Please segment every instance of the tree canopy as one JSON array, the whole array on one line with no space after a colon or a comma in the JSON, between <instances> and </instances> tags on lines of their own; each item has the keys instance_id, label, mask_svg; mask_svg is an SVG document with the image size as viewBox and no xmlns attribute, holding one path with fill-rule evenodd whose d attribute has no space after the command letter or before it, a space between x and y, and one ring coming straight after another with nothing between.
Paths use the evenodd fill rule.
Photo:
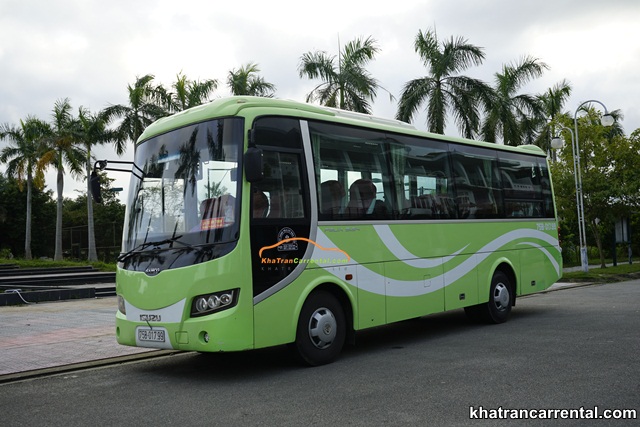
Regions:
<instances>
[{"instance_id":1,"label":"tree canopy","mask_svg":"<svg viewBox=\"0 0 640 427\"><path fill-rule=\"evenodd\" d=\"M376 40L369 37L365 39L359 38L349 42L338 53L337 58L323 51L310 51L301 56L298 68L299 76L322 80L306 97L307 102L319 101L322 105L364 113L371 113L371 103L375 99L377 90L380 86L377 80L373 78L366 69L366 65L372 60L379 51Z\"/></svg>"},{"instance_id":2,"label":"tree canopy","mask_svg":"<svg viewBox=\"0 0 640 427\"><path fill-rule=\"evenodd\" d=\"M564 110L572 91L571 83L564 79L542 93L528 93L525 86L539 77L550 67L539 59L525 55L517 61L503 65L490 84L465 74L473 68L482 66L486 58L485 49L458 35L440 39L435 28L417 32L412 46L425 68L425 75L407 81L402 88L397 107L396 119L412 122L424 108L427 131L443 134L452 118L461 136L512 145L534 144L550 152L550 140L565 128L572 128L572 116ZM32 192L40 197L44 183L44 170L53 166L57 172L57 227L60 231L60 209L67 200L62 198L63 178L68 171L74 179L86 179L91 167L93 147L100 144L113 144L115 153L121 155L138 140L145 128L155 120L207 102L216 96L220 79L193 80L181 71L171 85L165 86L157 82L154 74L145 74L126 86L126 101L93 113L82 107L78 108L78 117L73 117L70 99L62 98L56 101L50 122L29 115L17 125L6 123L0 126L0 162L6 165L7 177L0 184L26 189L25 245L24 256L31 257L31 215ZM612 128L604 128L597 122L598 112L587 107L585 115L580 112L579 129L586 211L595 241L600 242L601 227L609 226L613 216L630 215L637 211L640 176L638 129L626 138L621 125L622 116L619 111L613 113L617 119ZM321 50L308 51L300 56L297 70L298 78L314 80L316 85L306 96L305 101L358 112L371 113L378 90L386 90L368 69L381 51L378 42L370 36L355 38L331 54ZM556 196L562 225L575 229L575 190L572 186L572 153L566 148L551 155L559 160L553 164L556 175ZM229 71L224 82L233 95L276 97L276 86L264 78L257 63L250 61ZM86 222L92 223L92 201L85 197ZM0 205L0 221L11 219L6 206ZM56 237L57 254L60 247Z\"/></svg>"},{"instance_id":3,"label":"tree canopy","mask_svg":"<svg viewBox=\"0 0 640 427\"><path fill-rule=\"evenodd\" d=\"M602 126L600 122L601 112L588 108L586 115L578 117L578 125L579 151L584 202L585 222L589 231L587 237L599 250L601 264L604 264L605 245L603 238L605 230L611 229L617 219L631 216L640 209L640 130L636 130L630 137L626 137L618 131ZM560 150L557 161L552 164L556 200L559 217L565 222L573 226L568 229L577 228L576 196L573 151L570 143ZM567 245L577 246L576 235L563 236ZM558 125L571 129L573 123L565 117L560 118Z\"/></svg>"},{"instance_id":4,"label":"tree canopy","mask_svg":"<svg viewBox=\"0 0 640 427\"><path fill-rule=\"evenodd\" d=\"M405 84L401 94L396 118L403 121L410 122L422 104L427 103L427 130L444 135L448 113L452 114L462 135L471 139L478 130L480 119L478 108L479 100L490 97L490 89L483 81L458 74L473 65L481 65L485 57L483 49L469 43L466 39L459 37L440 42L434 29L425 32L419 31L414 43L414 47L429 74L424 77L411 80Z\"/></svg>"}]
</instances>

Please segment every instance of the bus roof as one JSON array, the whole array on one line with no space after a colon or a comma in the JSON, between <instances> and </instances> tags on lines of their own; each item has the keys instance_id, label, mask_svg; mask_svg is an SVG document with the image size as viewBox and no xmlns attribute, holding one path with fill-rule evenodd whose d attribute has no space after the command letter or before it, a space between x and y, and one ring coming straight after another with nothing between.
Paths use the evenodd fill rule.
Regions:
<instances>
[{"instance_id":1,"label":"bus roof","mask_svg":"<svg viewBox=\"0 0 640 427\"><path fill-rule=\"evenodd\" d=\"M284 115L310 119L316 119L367 127L392 132L437 139L445 141L481 146L490 148L521 152L525 151L530 154L543 156L547 155L542 149L534 145L524 145L516 147L431 133L418 130L412 125L402 121L328 107L315 105L289 100L249 96L233 96L214 100L209 103L194 107L160 119L148 126L139 139L136 145L147 139L180 127L220 117L229 117L242 115L243 110L252 109L273 109L273 115Z\"/></svg>"}]
</instances>

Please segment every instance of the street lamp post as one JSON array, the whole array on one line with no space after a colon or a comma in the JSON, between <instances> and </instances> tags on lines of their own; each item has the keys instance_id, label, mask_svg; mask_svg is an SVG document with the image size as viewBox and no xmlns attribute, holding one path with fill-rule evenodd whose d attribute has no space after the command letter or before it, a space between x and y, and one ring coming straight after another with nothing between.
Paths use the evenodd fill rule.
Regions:
<instances>
[{"instance_id":1,"label":"street lamp post","mask_svg":"<svg viewBox=\"0 0 640 427\"><path fill-rule=\"evenodd\" d=\"M578 213L579 230L580 234L581 260L582 272L588 272L587 240L586 239L586 225L584 213L584 201L580 163L579 140L579 136L577 119L577 115L581 107L586 104L594 102L602 106L604 110L604 114L601 119L602 126L611 126L615 120L606 107L602 102L595 100L589 100L580 104L577 108L574 114L575 147L574 158L574 168L577 172L576 189L577 194L576 196L578 205L577 209Z\"/></svg>"},{"instance_id":2,"label":"street lamp post","mask_svg":"<svg viewBox=\"0 0 640 427\"><path fill-rule=\"evenodd\" d=\"M578 227L580 244L581 264L584 272L588 271L588 264L586 258L586 240L583 240L583 236L584 226L581 217L583 220L582 199L582 187L581 180L579 180L579 161L575 162L578 157L576 148L576 144L573 130L571 128L561 125L559 125L561 129L569 132L571 137L571 144L574 162L574 176L576 191L576 202L578 217ZM564 145L564 140L558 136L552 138L551 145L553 149L561 149Z\"/></svg>"},{"instance_id":3,"label":"street lamp post","mask_svg":"<svg viewBox=\"0 0 640 427\"><path fill-rule=\"evenodd\" d=\"M604 114L601 119L602 126L611 126L615 120L613 116L609 113L607 108L602 102L595 100L588 100L579 105L574 114L574 133L571 129L561 126L564 129L569 131L571 135L574 166L574 174L576 190L576 198L580 247L582 272L588 272L588 263L586 233L586 226L584 212L584 200L582 184L579 145L579 135L578 130L577 115L581 107L590 103L596 103L601 105L604 109ZM552 140L552 147L555 143L555 148L562 147L562 142L557 137Z\"/></svg>"}]
</instances>

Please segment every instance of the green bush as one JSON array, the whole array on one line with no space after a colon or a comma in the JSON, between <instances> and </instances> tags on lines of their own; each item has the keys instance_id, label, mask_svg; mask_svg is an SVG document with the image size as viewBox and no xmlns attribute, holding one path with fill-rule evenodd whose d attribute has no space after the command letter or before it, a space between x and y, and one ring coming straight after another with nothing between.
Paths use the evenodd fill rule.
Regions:
<instances>
[{"instance_id":1,"label":"green bush","mask_svg":"<svg viewBox=\"0 0 640 427\"><path fill-rule=\"evenodd\" d=\"M116 271L116 263L69 261L55 261L48 259L39 259L27 260L16 258L11 259L4 256L0 253L0 264L15 264L22 268L40 268L63 267L85 266L90 265L101 271Z\"/></svg>"}]
</instances>

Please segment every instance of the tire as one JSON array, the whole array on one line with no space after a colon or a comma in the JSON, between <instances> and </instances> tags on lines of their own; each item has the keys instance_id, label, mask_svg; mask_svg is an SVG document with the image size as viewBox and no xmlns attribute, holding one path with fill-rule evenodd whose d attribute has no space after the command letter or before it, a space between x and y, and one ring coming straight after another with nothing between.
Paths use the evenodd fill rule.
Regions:
<instances>
[{"instance_id":1,"label":"tire","mask_svg":"<svg viewBox=\"0 0 640 427\"><path fill-rule=\"evenodd\" d=\"M303 306L298 320L295 345L298 355L303 362L311 366L317 366L333 362L339 355L345 342L346 332L346 322L343 308L338 300L331 293L324 291L315 291L308 297Z\"/></svg>"},{"instance_id":2,"label":"tire","mask_svg":"<svg viewBox=\"0 0 640 427\"><path fill-rule=\"evenodd\" d=\"M493 276L490 288L490 293L489 300L487 303L464 308L465 312L468 317L473 320L496 324L503 323L508 320L512 308L514 295L512 290L514 289L507 275L501 271L496 271Z\"/></svg>"}]
</instances>

